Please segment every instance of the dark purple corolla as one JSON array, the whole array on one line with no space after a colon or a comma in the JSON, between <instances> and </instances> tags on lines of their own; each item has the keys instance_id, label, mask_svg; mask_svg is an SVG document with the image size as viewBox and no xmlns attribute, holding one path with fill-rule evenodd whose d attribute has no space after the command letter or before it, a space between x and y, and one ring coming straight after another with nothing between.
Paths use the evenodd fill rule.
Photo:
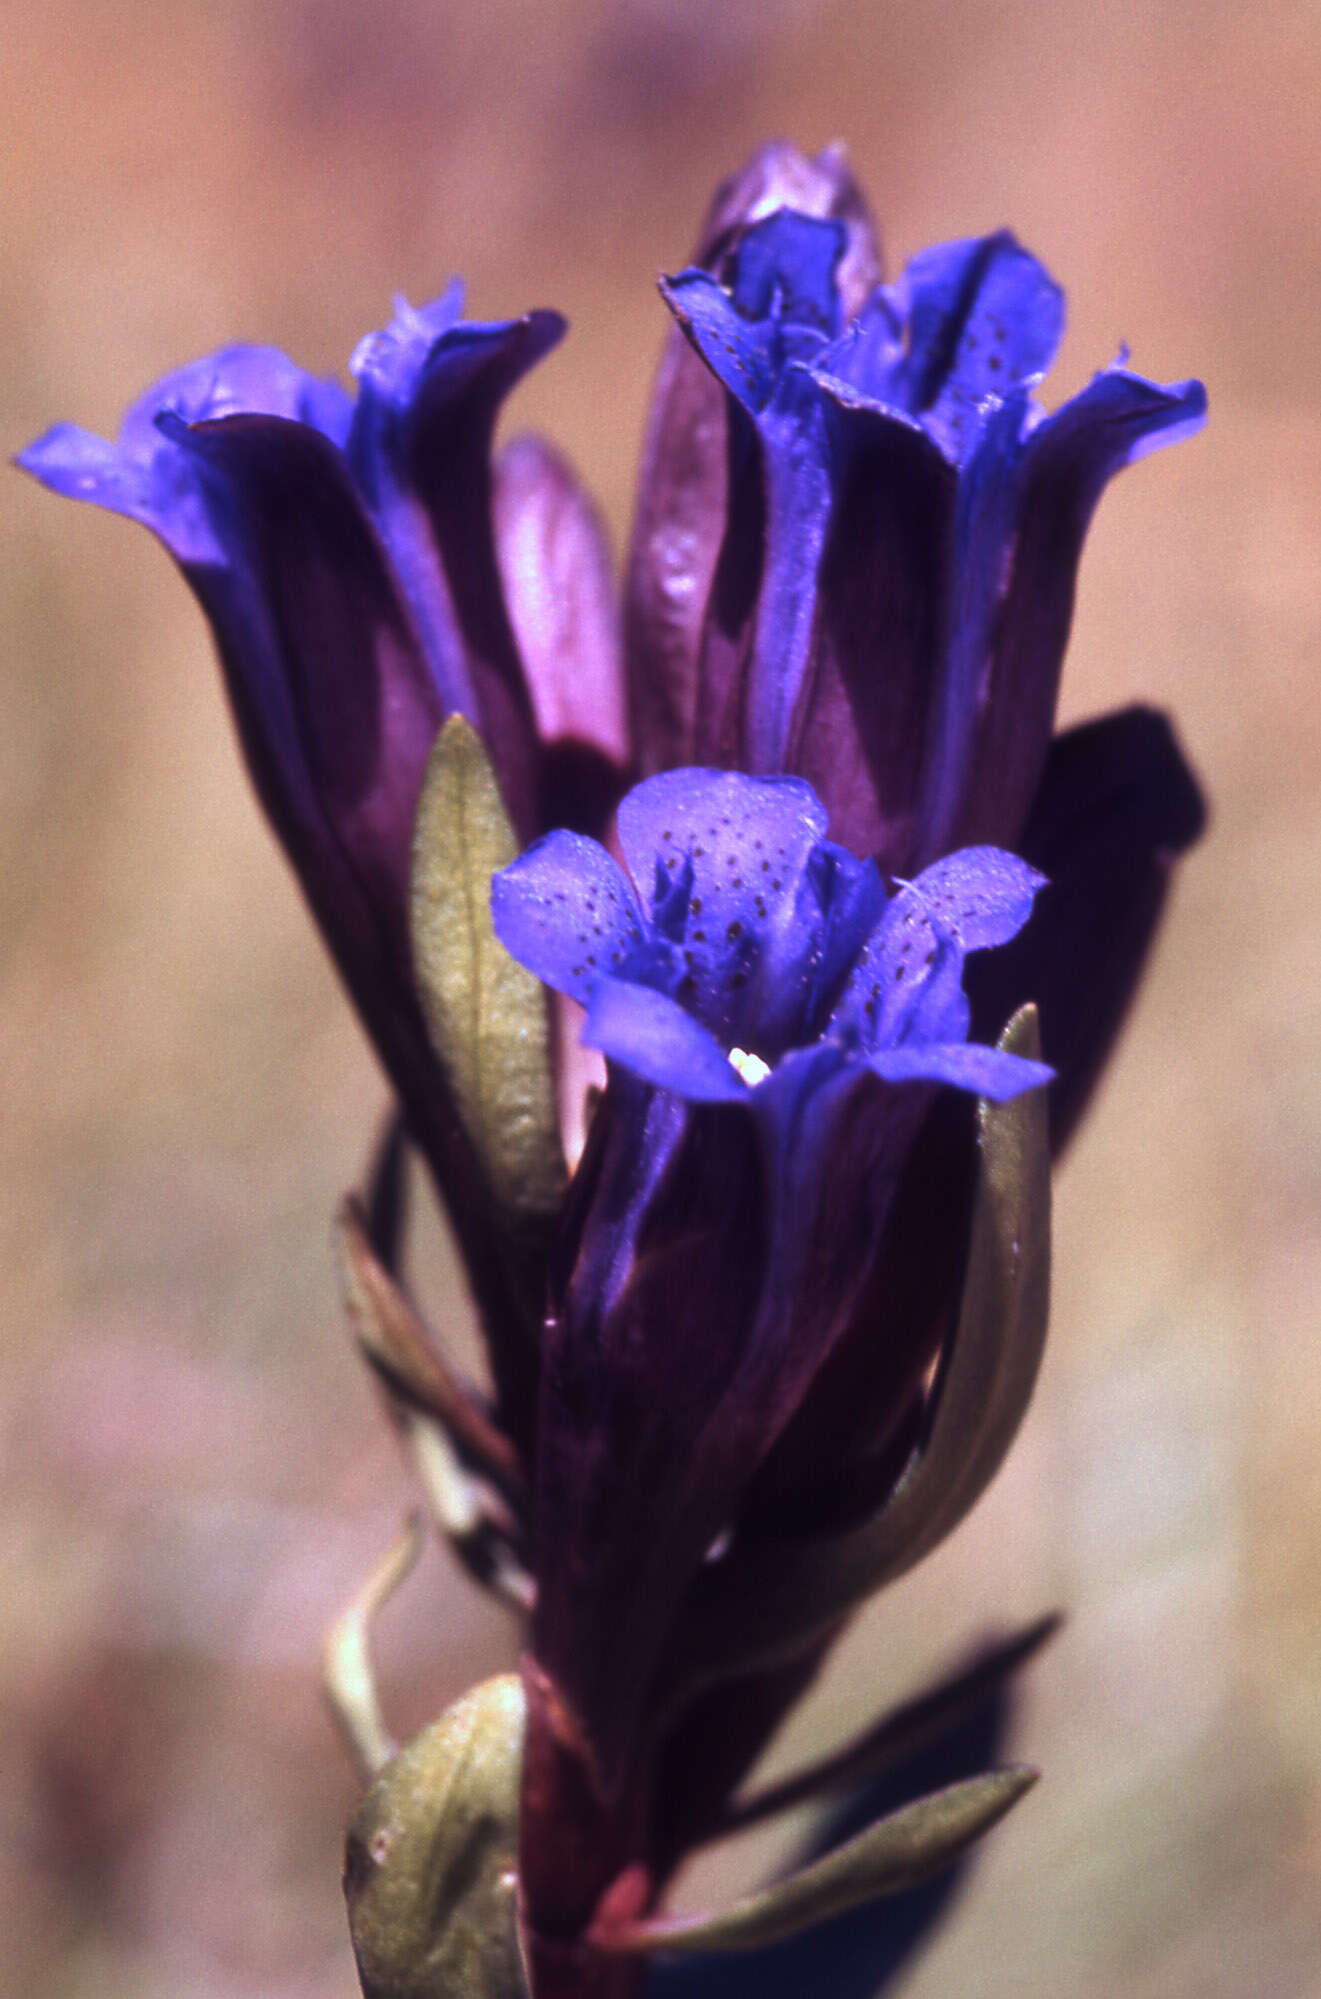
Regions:
<instances>
[{"instance_id":1,"label":"dark purple corolla","mask_svg":"<svg viewBox=\"0 0 1321 1999\"><path fill-rule=\"evenodd\" d=\"M678 483L658 427L631 582L637 741L643 764L722 763L757 772L794 770L815 784L840 841L904 872L969 839L1000 838L1019 831L1046 757L1082 534L1108 477L1145 451L1201 426L1206 398L1198 382L1162 387L1115 365L1050 417L1036 399L1064 328L1063 296L1047 273L1007 232L923 251L893 285L856 289L857 235L864 228L843 170L818 171L818 214L774 202L782 164L772 151L751 168L742 197L756 219L717 238L709 263L662 283L663 294L723 403L722 464L708 442L706 479L724 487L720 542L710 585L680 649L671 614L695 577L674 555L699 482Z\"/></svg>"},{"instance_id":2,"label":"dark purple corolla","mask_svg":"<svg viewBox=\"0 0 1321 1999\"><path fill-rule=\"evenodd\" d=\"M709 764L806 777L826 807L835 839L905 877L956 846L986 841L1024 853L1058 883L1014 952L973 976L976 1021L986 1035L1048 982L1055 1005L1043 1010L1044 1049L1058 1071L1052 1114L1060 1137L1072 1126L1137 977L1173 859L1201 830L1201 802L1162 717L1130 709L1052 741L1057 692L1086 525L1111 475L1146 452L1199 428L1206 413L1201 383L1156 384L1117 364L1049 416L1037 396L1064 329L1063 295L1043 267L1006 232L922 251L891 286L879 284L879 250L861 194L837 152L813 160L772 145L716 195L694 266L661 286L676 321L653 401L627 579L625 627L634 752L641 771ZM994 998L981 997L982 975L999 979Z\"/></svg>"},{"instance_id":3,"label":"dark purple corolla","mask_svg":"<svg viewBox=\"0 0 1321 1999\"><path fill-rule=\"evenodd\" d=\"M492 882L495 932L525 966L585 1007L584 1039L607 1057L609 1077L571 1203L545 1333L533 1519L538 1592L531 1633L531 1741L544 1774L530 1785L523 1870L534 1937L582 1929L619 1875L656 1888L709 1809L708 1778L719 1793L840 1623L835 1607L803 1634L784 1633L791 1673L713 1661L702 1645L702 1583L717 1590L745 1551L845 1527L847 1512L812 1518L812 1485L787 1464L788 1494L776 1493L778 1452L836 1350L859 1338L873 1348L882 1369L815 1476L820 1487L862 1455L881 1460L874 1504L894 1486L932 1349L930 1325L892 1316L875 1296L907 1163L933 1104L951 1089L1004 1103L1049 1081L1048 1067L1007 1048L970 1043L964 959L1007 944L1026 924L1043 877L1015 856L989 846L954 852L902 883L827 838L826 811L804 780L682 769L647 779L620 802L617 824L623 867L597 842L566 831L545 836ZM960 1156L929 1239L948 1259L939 1281L957 1291L968 1130L957 1122ZM696 1741L668 1764L660 1751L675 1726L696 1727ZM717 1682L708 1714L696 1690Z\"/></svg>"},{"instance_id":4,"label":"dark purple corolla","mask_svg":"<svg viewBox=\"0 0 1321 1999\"><path fill-rule=\"evenodd\" d=\"M547 1541L537 1619L538 1657L577 1709L603 1759L621 1756L625 1714L643 1704L676 1597L717 1535L739 1516L743 1493L838 1339L879 1244L907 1150L940 1083L1002 1101L1049 1080L1043 1063L969 1041L964 956L1011 940L1025 924L1043 877L1012 855L987 847L952 853L888 894L877 867L826 839L826 812L804 781L685 769L646 780L620 803L617 830L628 873L595 841L563 831L546 836L492 883L497 935L542 980L586 1006L585 1040L613 1065L604 1116L620 1171L608 1211L585 1224L581 1259L548 1332L549 1395L589 1363L600 1392L618 1398L625 1373L635 1376L627 1452L600 1451L572 1413L543 1402L538 1527ZM690 1199L675 1161L683 1155L713 1205L700 1226L739 1266L706 1301L682 1285L638 1311L658 1209ZM619 1567L607 1585L598 1564L583 1578L556 1551L580 1546L606 1523ZM824 1286L809 1268L838 1254L841 1282ZM828 1206L838 1215L836 1251L818 1236Z\"/></svg>"},{"instance_id":5,"label":"dark purple corolla","mask_svg":"<svg viewBox=\"0 0 1321 1999\"><path fill-rule=\"evenodd\" d=\"M412 1137L429 1161L449 1208L489 1338L508 1420L526 1433L528 1353L540 1309L541 1276L501 1228L419 1007L408 933L408 887L416 809L427 757L445 717L461 713L482 732L513 825L524 838L559 820L599 827L616 791L627 750L606 561L598 522L562 464L539 440L518 440L491 466L491 436L507 391L563 334L563 321L549 311L494 325L464 322L458 285L420 311L400 302L390 326L362 340L351 361L359 395L306 374L275 349L234 345L163 378L129 411L115 444L62 424L29 447L18 462L56 491L122 512L153 529L179 564L211 621L251 777L394 1085Z\"/></svg>"}]
</instances>

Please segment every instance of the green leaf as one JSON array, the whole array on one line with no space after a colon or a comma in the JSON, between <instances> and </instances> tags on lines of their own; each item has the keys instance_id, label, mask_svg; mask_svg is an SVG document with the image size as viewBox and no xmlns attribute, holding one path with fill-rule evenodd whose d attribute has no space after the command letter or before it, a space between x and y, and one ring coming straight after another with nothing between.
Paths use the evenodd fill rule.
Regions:
<instances>
[{"instance_id":1,"label":"green leaf","mask_svg":"<svg viewBox=\"0 0 1321 1999\"><path fill-rule=\"evenodd\" d=\"M428 759L415 827L410 914L414 966L433 1043L451 1079L461 1116L485 1166L497 1199L513 1220L538 1221L557 1210L566 1179L558 1127L546 997L540 983L508 955L495 937L490 910L490 877L516 857L517 845L481 738L463 716L448 719Z\"/></svg>"},{"instance_id":2,"label":"green leaf","mask_svg":"<svg viewBox=\"0 0 1321 1999\"><path fill-rule=\"evenodd\" d=\"M393 1758L354 1814L346 1845L345 1888L353 1944L365 1999L524 1999L529 1990L518 1931L516 1873L518 1805L525 1715L523 1687L515 1674L485 1681L456 1703Z\"/></svg>"},{"instance_id":3,"label":"green leaf","mask_svg":"<svg viewBox=\"0 0 1321 1999\"><path fill-rule=\"evenodd\" d=\"M939 1740L988 1699L1056 1633L1062 1620L1055 1612L978 1651L969 1663L877 1720L869 1729L831 1754L761 1788L747 1792L728 1805L710 1837L719 1838L774 1817L816 1796L856 1789Z\"/></svg>"},{"instance_id":4,"label":"green leaf","mask_svg":"<svg viewBox=\"0 0 1321 1999\"><path fill-rule=\"evenodd\" d=\"M980 1166L967 1268L956 1335L937 1393L936 1414L918 1466L885 1513L891 1516L889 1574L901 1574L959 1525L999 1469L1027 1410L1043 1354L1048 1323L1051 1195L1047 1092L1037 1088L1007 1103L978 1103ZM1026 1005L1010 1020L998 1044L1002 1049L1039 1061L1041 1050L1036 1008Z\"/></svg>"},{"instance_id":5,"label":"green leaf","mask_svg":"<svg viewBox=\"0 0 1321 1999\"><path fill-rule=\"evenodd\" d=\"M831 1537L781 1538L730 1554L704 1570L693 1591L681 1651L669 1674L683 1696L700 1684L794 1660L819 1641L866 1595L904 1573L957 1527L998 1470L1027 1408L1043 1352L1048 1316L1050 1223L1050 1166L1046 1091L1036 1088L1004 1104L982 1099L978 1107L979 1173L958 1324L943 1365L925 1441L887 1505L861 1526ZM1027 1005L1008 1023L997 1046L1036 1059L1040 1049L1036 1009Z\"/></svg>"},{"instance_id":6,"label":"green leaf","mask_svg":"<svg viewBox=\"0 0 1321 1999\"><path fill-rule=\"evenodd\" d=\"M634 1924L618 1931L592 1934L591 1941L600 1951L674 1953L736 1952L771 1945L876 1897L905 1891L948 1864L1003 1816L1036 1780L1037 1773L1021 1765L977 1776L931 1794L883 1818L818 1861L716 1915L676 1920L661 1919Z\"/></svg>"}]
</instances>

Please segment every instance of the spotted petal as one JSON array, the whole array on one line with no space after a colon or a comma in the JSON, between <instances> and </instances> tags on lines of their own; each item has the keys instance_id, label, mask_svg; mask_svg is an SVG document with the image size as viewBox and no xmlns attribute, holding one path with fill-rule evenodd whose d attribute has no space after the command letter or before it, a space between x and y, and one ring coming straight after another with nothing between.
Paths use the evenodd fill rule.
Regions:
<instances>
[{"instance_id":1,"label":"spotted petal","mask_svg":"<svg viewBox=\"0 0 1321 1999\"><path fill-rule=\"evenodd\" d=\"M1044 877L1016 857L992 848L977 848L946 857L900 888L860 953L831 1019L833 1029L858 1039L869 1052L911 1043L963 1042L968 1028L968 1006L961 987L965 952L1009 941L1026 921Z\"/></svg>"},{"instance_id":2,"label":"spotted petal","mask_svg":"<svg viewBox=\"0 0 1321 1999\"><path fill-rule=\"evenodd\" d=\"M808 785L797 779L756 780L737 772L697 771L666 772L637 786L620 804L618 819L621 848L635 882L649 882L658 863L673 876L688 860L693 874L681 947L687 982L677 996L726 1044L740 1037L742 1022L757 1015L803 956L798 897L808 859L825 832L826 814Z\"/></svg>"},{"instance_id":3,"label":"spotted petal","mask_svg":"<svg viewBox=\"0 0 1321 1999\"><path fill-rule=\"evenodd\" d=\"M894 305L910 331L906 352L887 384L892 399L917 417L951 458L962 463L976 446L989 400L1002 398L1011 387L1045 372L1052 362L1064 326L1064 296L1040 263L1021 247L1007 230L982 238L951 242L923 251L911 261L893 291Z\"/></svg>"},{"instance_id":4,"label":"spotted petal","mask_svg":"<svg viewBox=\"0 0 1321 1999\"><path fill-rule=\"evenodd\" d=\"M600 978L642 968L648 959L643 912L631 885L617 863L598 843L582 835L557 830L537 842L492 880L491 903L495 931L507 950L544 983L587 1005Z\"/></svg>"},{"instance_id":5,"label":"spotted petal","mask_svg":"<svg viewBox=\"0 0 1321 1999\"><path fill-rule=\"evenodd\" d=\"M1030 915L1036 893L1044 886L1046 877L1022 859L999 848L982 846L964 849L947 856L923 870L912 886L940 927L966 952L1005 944L1018 933Z\"/></svg>"}]
</instances>

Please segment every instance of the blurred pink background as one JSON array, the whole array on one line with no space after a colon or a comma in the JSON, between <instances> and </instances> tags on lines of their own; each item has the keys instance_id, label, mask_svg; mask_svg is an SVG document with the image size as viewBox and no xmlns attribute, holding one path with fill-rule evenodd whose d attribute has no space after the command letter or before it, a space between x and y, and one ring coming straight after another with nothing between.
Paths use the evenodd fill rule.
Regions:
<instances>
[{"instance_id":1,"label":"blurred pink background","mask_svg":"<svg viewBox=\"0 0 1321 1999\"><path fill-rule=\"evenodd\" d=\"M0 307L6 452L63 416L112 431L126 402L164 369L234 337L277 342L312 369L337 370L398 289L426 299L459 269L480 317L558 304L574 334L514 399L511 424L547 428L577 459L623 540L649 378L665 324L653 277L682 263L710 187L765 136L846 143L881 217L893 267L926 242L1011 223L1068 287L1072 322L1052 402L1129 341L1145 373L1205 376L1213 404L1207 435L1125 473L1104 503L1086 555L1064 702L1070 718L1141 696L1171 707L1214 801L1214 831L1181 876L1161 950L1102 1100L1059 1180L1053 1344L1026 1431L991 1497L950 1546L862 1617L776 1761L836 1737L990 1625L1061 1604L1071 1622L1030 1676L1015 1743L1046 1779L990 1843L955 1918L901 1989L964 1999L1271 1999L1321 1992L1321 517L1321 14L1312 0L1272 6L829 0L487 0L483 6L406 0L49 1L5 8ZM356 1785L318 1702L322 1629L396 1527L408 1487L339 1321L327 1233L335 1201L358 1176L384 1100L379 1079L244 785L200 614L145 534L0 479L0 870L4 1331L0 1352L0 1927L10 1989L65 1999L346 1999L356 1988L338 1897L339 1841ZM513 1655L514 1632L433 1549L381 1633L387 1709L403 1731ZM423 1254L436 1317L465 1339L442 1242ZM751 1856L688 1890L724 1892Z\"/></svg>"}]
</instances>

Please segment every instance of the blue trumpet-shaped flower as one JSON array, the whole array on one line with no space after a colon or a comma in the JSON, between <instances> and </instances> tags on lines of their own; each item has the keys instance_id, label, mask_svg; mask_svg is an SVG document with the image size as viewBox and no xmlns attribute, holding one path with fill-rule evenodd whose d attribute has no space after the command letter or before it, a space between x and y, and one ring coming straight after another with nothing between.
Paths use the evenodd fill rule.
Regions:
<instances>
[{"instance_id":1,"label":"blue trumpet-shaped flower","mask_svg":"<svg viewBox=\"0 0 1321 1999\"><path fill-rule=\"evenodd\" d=\"M544 982L580 1001L588 1010L583 1039L635 1075L691 1101L773 1103L845 1067L869 1070L884 1081L946 1083L1001 1100L1049 1079L1046 1066L967 1040L971 1012L961 978L967 952L1006 943L1021 930L1044 878L1026 863L995 848L967 849L946 857L888 896L877 868L826 839L826 812L805 781L683 769L645 781L621 801L617 826L628 875L596 841L562 831L544 837L493 881L492 902L497 932L508 949Z\"/></svg>"},{"instance_id":2,"label":"blue trumpet-shaped flower","mask_svg":"<svg viewBox=\"0 0 1321 1999\"><path fill-rule=\"evenodd\" d=\"M1083 537L1094 506L1113 473L1147 451L1201 427L1207 402L1200 382L1158 385L1116 363L1050 416L1036 396L1064 330L1063 294L1048 273L1007 231L937 246L917 255L892 285L875 284L876 252L856 190L837 157L810 163L771 147L718 200L698 265L661 284L693 354L670 353L658 391L630 576L629 625L635 739L644 770L690 762L806 776L828 808L836 838L906 875L958 845L989 840L1016 848L1047 757ZM702 532L719 521L718 554Z\"/></svg>"},{"instance_id":3,"label":"blue trumpet-shaped flower","mask_svg":"<svg viewBox=\"0 0 1321 1999\"><path fill-rule=\"evenodd\" d=\"M493 324L465 322L459 284L420 310L398 301L392 323L360 341L351 363L359 394L307 374L275 348L234 345L165 376L130 409L114 443L61 423L21 453L19 463L54 491L117 511L150 527L177 561L210 620L247 763L262 802L393 1083L403 1114L447 1201L487 1330L507 1412L529 1403L526 1357L540 1307L541 1272L518 1275L419 1004L407 922L414 821L427 757L446 717L461 713L482 732L510 818L525 839L558 817L596 825L608 808L626 752L607 565L595 514L556 455L537 439L519 440L491 463L491 438L502 398L564 332L559 315L544 311Z\"/></svg>"}]
</instances>

